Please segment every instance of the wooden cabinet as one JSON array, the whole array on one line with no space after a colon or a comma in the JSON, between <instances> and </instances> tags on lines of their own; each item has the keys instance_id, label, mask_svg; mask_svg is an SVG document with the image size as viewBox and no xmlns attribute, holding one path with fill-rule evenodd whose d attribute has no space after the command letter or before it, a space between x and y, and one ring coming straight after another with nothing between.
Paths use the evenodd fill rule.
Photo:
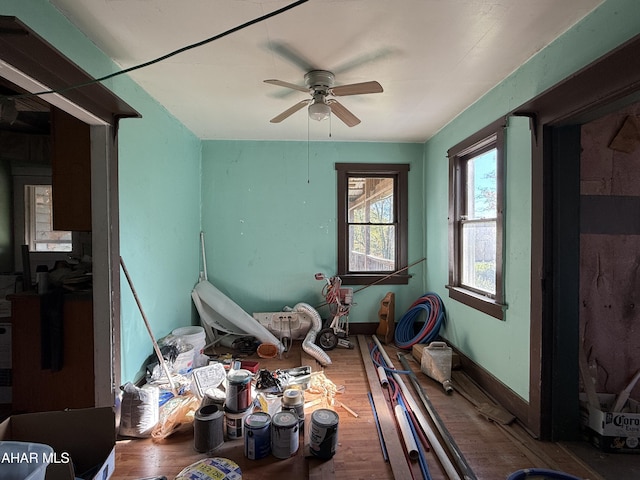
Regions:
<instances>
[{"instance_id":1,"label":"wooden cabinet","mask_svg":"<svg viewBox=\"0 0 640 480\"><path fill-rule=\"evenodd\" d=\"M92 298L90 294L65 294L62 310L62 333L61 338L62 362L59 370L43 367L42 349L43 332L41 320L41 296L34 293L23 293L9 296L12 303L12 408L14 413L60 410L68 408L82 408L95 406L93 328Z\"/></svg>"},{"instance_id":2,"label":"wooden cabinet","mask_svg":"<svg viewBox=\"0 0 640 480\"><path fill-rule=\"evenodd\" d=\"M74 117L59 109L52 107L51 119L52 125L52 181L53 213L53 226L55 230L87 232L91 230L91 157L90 126Z\"/></svg>"}]
</instances>

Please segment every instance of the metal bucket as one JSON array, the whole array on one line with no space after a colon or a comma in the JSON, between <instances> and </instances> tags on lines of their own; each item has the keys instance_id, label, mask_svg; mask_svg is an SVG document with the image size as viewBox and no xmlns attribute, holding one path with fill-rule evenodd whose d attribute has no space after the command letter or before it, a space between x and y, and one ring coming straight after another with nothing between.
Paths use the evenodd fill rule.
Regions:
<instances>
[{"instance_id":1,"label":"metal bucket","mask_svg":"<svg viewBox=\"0 0 640 480\"><path fill-rule=\"evenodd\" d=\"M299 445L299 436L298 417L295 413L288 411L283 411L276 413L273 417L271 427L271 449L272 453L276 458L285 459L291 457L297 452Z\"/></svg>"},{"instance_id":2,"label":"metal bucket","mask_svg":"<svg viewBox=\"0 0 640 480\"><path fill-rule=\"evenodd\" d=\"M247 370L241 369L239 370L235 370L229 373L227 379L226 399L225 406L230 412L243 412L249 408L252 402L251 387L252 373Z\"/></svg>"},{"instance_id":3,"label":"metal bucket","mask_svg":"<svg viewBox=\"0 0 640 480\"><path fill-rule=\"evenodd\" d=\"M263 458L267 456L271 453L271 437L270 433L271 427L271 418L269 414L264 412L255 412L245 418L244 431L244 448L245 456L251 460L255 460Z\"/></svg>"},{"instance_id":4,"label":"metal bucket","mask_svg":"<svg viewBox=\"0 0 640 480\"><path fill-rule=\"evenodd\" d=\"M311 453L315 456L324 459L328 459L334 456L336 450L338 435L338 427L339 417L337 413L332 410L326 409L318 409L313 412L311 416L311 425L309 445Z\"/></svg>"}]
</instances>

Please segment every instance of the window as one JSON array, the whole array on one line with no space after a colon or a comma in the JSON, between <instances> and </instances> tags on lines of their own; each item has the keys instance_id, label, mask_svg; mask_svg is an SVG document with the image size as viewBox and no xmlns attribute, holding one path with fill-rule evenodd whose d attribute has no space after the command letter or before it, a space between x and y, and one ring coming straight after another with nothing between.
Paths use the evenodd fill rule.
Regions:
<instances>
[{"instance_id":1,"label":"window","mask_svg":"<svg viewBox=\"0 0 640 480\"><path fill-rule=\"evenodd\" d=\"M368 284L375 281L380 281L389 284L407 283L409 277L405 274L388 275L407 266L407 189L409 165L405 164L335 164L338 175L338 274L345 284Z\"/></svg>"},{"instance_id":2,"label":"window","mask_svg":"<svg viewBox=\"0 0 640 480\"><path fill-rule=\"evenodd\" d=\"M51 170L49 166L33 167L25 167L18 165L12 165L11 169L13 181L14 255L14 269L19 272L23 271L22 258L22 245L28 245L30 265L32 270L32 278L35 278L35 269L41 265L45 265L49 268L53 268L56 261L67 261L70 256L79 257L86 251L90 256L90 234L86 237L78 232L60 231L52 230L53 211Z\"/></svg>"},{"instance_id":3,"label":"window","mask_svg":"<svg viewBox=\"0 0 640 480\"><path fill-rule=\"evenodd\" d=\"M449 220L450 236L449 291L450 297L497 318L503 319L503 253L502 248L503 224L503 123L495 123L449 150L450 191Z\"/></svg>"},{"instance_id":4,"label":"window","mask_svg":"<svg viewBox=\"0 0 640 480\"><path fill-rule=\"evenodd\" d=\"M51 185L24 185L25 225L25 244L28 245L31 252L70 252L73 250L72 237L72 232L68 231L54 231L52 226L53 224L53 213L52 204Z\"/></svg>"}]
</instances>

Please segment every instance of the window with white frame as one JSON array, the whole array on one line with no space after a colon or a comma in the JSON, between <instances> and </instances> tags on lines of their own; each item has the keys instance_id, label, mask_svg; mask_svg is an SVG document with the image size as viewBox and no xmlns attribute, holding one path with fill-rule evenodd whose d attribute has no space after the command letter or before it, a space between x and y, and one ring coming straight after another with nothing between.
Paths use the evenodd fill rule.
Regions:
<instances>
[{"instance_id":1,"label":"window with white frame","mask_svg":"<svg viewBox=\"0 0 640 480\"><path fill-rule=\"evenodd\" d=\"M488 127L449 150L450 175L449 220L450 237L449 296L470 306L499 319L503 318L503 232L503 124L499 122Z\"/></svg>"},{"instance_id":2,"label":"window with white frame","mask_svg":"<svg viewBox=\"0 0 640 480\"><path fill-rule=\"evenodd\" d=\"M59 231L53 230L53 215L51 185L34 185L26 184L24 188L25 222L25 244L29 246L29 251L34 252L71 252L73 249L72 236L72 232L68 231Z\"/></svg>"}]
</instances>

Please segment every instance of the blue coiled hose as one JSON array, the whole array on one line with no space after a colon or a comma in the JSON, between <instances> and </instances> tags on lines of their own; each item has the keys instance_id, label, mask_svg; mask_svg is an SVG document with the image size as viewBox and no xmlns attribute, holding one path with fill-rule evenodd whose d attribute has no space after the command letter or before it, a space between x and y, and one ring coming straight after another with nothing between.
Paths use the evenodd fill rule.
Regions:
<instances>
[{"instance_id":1,"label":"blue coiled hose","mask_svg":"<svg viewBox=\"0 0 640 480\"><path fill-rule=\"evenodd\" d=\"M428 292L421 296L400 319L396 327L395 336L395 344L400 348L407 349L418 343L428 343L436 339L439 333L440 328L445 320L446 314L442 300L437 294ZM415 335L414 323L419 319L423 312L426 312L426 319L420 331Z\"/></svg>"}]
</instances>

